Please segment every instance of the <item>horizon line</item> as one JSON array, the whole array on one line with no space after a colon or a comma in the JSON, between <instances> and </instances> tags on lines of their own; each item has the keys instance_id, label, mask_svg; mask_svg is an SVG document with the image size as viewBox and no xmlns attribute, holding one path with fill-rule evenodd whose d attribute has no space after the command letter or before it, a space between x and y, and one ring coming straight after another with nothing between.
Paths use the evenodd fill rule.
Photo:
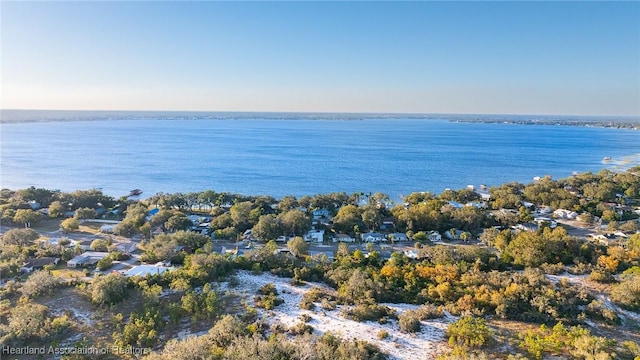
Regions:
<instances>
[{"instance_id":1,"label":"horizon line","mask_svg":"<svg viewBox=\"0 0 640 360\"><path fill-rule=\"evenodd\" d=\"M358 111L275 111L264 111L254 110L250 111L244 110L147 110L142 110L103 109L36 109L0 108L0 112L7 111L39 111L62 112L126 112L149 113L213 113L272 114L322 114L327 115L331 114L350 115L408 115L431 116L435 115L462 116L476 115L489 116L546 116L575 117L609 117L632 118L640 119L640 114L634 115L606 114L579 114L535 113L478 113L466 112L462 113L448 112L380 112Z\"/></svg>"}]
</instances>

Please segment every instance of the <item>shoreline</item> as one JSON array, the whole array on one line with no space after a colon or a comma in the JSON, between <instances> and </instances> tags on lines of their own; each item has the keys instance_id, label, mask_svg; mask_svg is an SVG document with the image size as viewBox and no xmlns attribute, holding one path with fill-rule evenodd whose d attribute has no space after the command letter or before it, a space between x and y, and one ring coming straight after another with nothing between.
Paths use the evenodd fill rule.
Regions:
<instances>
[{"instance_id":1,"label":"shoreline","mask_svg":"<svg viewBox=\"0 0 640 360\"><path fill-rule=\"evenodd\" d=\"M563 126L608 128L640 130L640 116L602 116L580 115L552 115L466 114L392 113L309 113L287 112L222 112L182 111L115 111L103 110L97 111L35 110L11 110L0 110L0 125L7 124L96 121L152 120L154 121L175 120L187 121L192 120L318 120L351 121L408 119L423 120L437 120L458 123L474 123L497 124Z\"/></svg>"}]
</instances>

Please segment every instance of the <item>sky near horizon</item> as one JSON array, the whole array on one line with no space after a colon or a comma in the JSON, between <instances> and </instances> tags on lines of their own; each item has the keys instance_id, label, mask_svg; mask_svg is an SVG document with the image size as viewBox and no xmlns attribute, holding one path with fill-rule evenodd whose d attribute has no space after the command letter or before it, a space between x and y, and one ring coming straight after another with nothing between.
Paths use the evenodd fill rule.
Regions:
<instances>
[{"instance_id":1,"label":"sky near horizon","mask_svg":"<svg viewBox=\"0 0 640 360\"><path fill-rule=\"evenodd\" d=\"M531 114L640 115L640 2L109 2L1 2L1 109L164 110L225 111L357 112Z\"/></svg>"}]
</instances>

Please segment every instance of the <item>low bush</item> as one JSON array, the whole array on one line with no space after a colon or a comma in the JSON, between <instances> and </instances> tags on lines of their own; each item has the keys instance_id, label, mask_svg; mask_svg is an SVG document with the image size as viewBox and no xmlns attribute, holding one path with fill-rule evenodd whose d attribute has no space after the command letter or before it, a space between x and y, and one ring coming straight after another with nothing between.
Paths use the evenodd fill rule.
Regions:
<instances>
[{"instance_id":1,"label":"low bush","mask_svg":"<svg viewBox=\"0 0 640 360\"><path fill-rule=\"evenodd\" d=\"M289 328L288 331L290 334L295 335L312 334L313 332L313 327L303 322L301 322Z\"/></svg>"},{"instance_id":2,"label":"low bush","mask_svg":"<svg viewBox=\"0 0 640 360\"><path fill-rule=\"evenodd\" d=\"M352 308L347 308L343 309L343 315L346 317L359 322L366 321L379 321L380 319L385 317L390 318L396 318L395 310L383 305L374 304L372 305L358 305Z\"/></svg>"},{"instance_id":3,"label":"low bush","mask_svg":"<svg viewBox=\"0 0 640 360\"><path fill-rule=\"evenodd\" d=\"M556 275L563 273L565 271L564 266L562 263L551 264L547 263L540 264L540 268L545 274L549 274Z\"/></svg>"},{"instance_id":4,"label":"low bush","mask_svg":"<svg viewBox=\"0 0 640 360\"><path fill-rule=\"evenodd\" d=\"M421 331L421 325L419 315L416 311L409 310L402 313L399 317L399 324L401 332L409 333L413 333Z\"/></svg>"},{"instance_id":5,"label":"low bush","mask_svg":"<svg viewBox=\"0 0 640 360\"><path fill-rule=\"evenodd\" d=\"M335 310L337 306L337 303L334 301L330 301L326 299L322 299L321 304L322 309L327 310Z\"/></svg>"},{"instance_id":6,"label":"low bush","mask_svg":"<svg viewBox=\"0 0 640 360\"><path fill-rule=\"evenodd\" d=\"M439 307L432 304L427 304L422 306L421 306L415 311L419 320L423 321L424 320L435 319L443 317L443 308Z\"/></svg>"}]
</instances>

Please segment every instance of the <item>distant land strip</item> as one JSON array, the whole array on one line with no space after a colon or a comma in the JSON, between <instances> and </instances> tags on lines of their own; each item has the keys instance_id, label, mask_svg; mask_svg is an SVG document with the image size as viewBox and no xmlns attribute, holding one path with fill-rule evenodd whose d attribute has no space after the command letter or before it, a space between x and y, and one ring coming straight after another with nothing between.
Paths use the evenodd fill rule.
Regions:
<instances>
[{"instance_id":1,"label":"distant land strip","mask_svg":"<svg viewBox=\"0 0 640 360\"><path fill-rule=\"evenodd\" d=\"M498 114L431 114L409 113L308 113L286 112L214 112L192 111L105 111L75 110L29 110L5 109L0 111L0 123L60 122L67 121L148 120L256 120L260 119L271 120L333 120L342 121L388 119L405 119L444 120L454 122L471 123L572 126L598 127L640 130L640 116L591 116L569 115L520 115Z\"/></svg>"}]
</instances>

